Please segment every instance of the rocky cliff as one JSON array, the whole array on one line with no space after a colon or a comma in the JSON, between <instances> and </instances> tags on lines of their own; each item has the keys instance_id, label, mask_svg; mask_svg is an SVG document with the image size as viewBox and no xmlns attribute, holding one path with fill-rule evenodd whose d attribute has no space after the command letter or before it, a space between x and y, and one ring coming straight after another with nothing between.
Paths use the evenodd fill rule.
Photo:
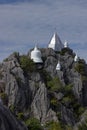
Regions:
<instances>
[{"instance_id":1,"label":"rocky cliff","mask_svg":"<svg viewBox=\"0 0 87 130\"><path fill-rule=\"evenodd\" d=\"M56 52L51 49L43 49L45 48L41 49L41 50L43 62L42 64L35 64L30 58L30 50L27 55L24 55L20 56L18 52L17 54L16 52L11 55L0 64L0 95L1 101L5 107L6 107L16 116L17 120L19 120L27 125L28 129L32 130L26 122L32 118L34 119L38 119L42 126L44 126L40 128L43 129L45 128L47 123L52 122L60 123L62 124L61 129L64 129L63 128L67 130L69 129L65 126L69 126L73 129L79 129L78 127L83 125L86 121L86 117L84 117L86 111L87 101L87 65L84 60L80 59L79 60L78 62L74 62L74 57L75 55L71 49L67 48L61 50L61 52ZM60 72L56 70L56 66L58 62L58 60L60 60L61 68ZM82 118L84 118L84 122L81 122ZM49 126L45 129L49 130ZM4 128L1 128L0 130L4 130ZM13 121L14 123L14 119L12 119ZM10 112L7 113L10 114ZM17 128L13 127L15 128L13 130ZM7 129L10 130L10 128Z\"/></svg>"},{"instance_id":2,"label":"rocky cliff","mask_svg":"<svg viewBox=\"0 0 87 130\"><path fill-rule=\"evenodd\" d=\"M28 130L26 126L25 127L23 123L22 123L18 120L16 118L10 111L9 109L1 104L0 105L0 130Z\"/></svg>"}]
</instances>

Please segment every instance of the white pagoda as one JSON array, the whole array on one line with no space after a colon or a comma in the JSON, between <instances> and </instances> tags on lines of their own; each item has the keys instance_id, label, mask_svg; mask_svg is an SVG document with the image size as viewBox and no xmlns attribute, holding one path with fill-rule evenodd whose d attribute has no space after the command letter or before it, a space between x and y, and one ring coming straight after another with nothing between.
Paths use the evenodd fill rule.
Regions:
<instances>
[{"instance_id":1,"label":"white pagoda","mask_svg":"<svg viewBox=\"0 0 87 130\"><path fill-rule=\"evenodd\" d=\"M62 48L64 48L64 46L61 41L58 35L56 34L58 33L54 33L54 34L48 46L48 48L51 48L56 51L61 51Z\"/></svg>"},{"instance_id":2,"label":"white pagoda","mask_svg":"<svg viewBox=\"0 0 87 130\"><path fill-rule=\"evenodd\" d=\"M43 62L41 58L42 54L41 56L41 52L37 47L36 45L33 51L31 51L31 59L36 63L43 63Z\"/></svg>"},{"instance_id":3,"label":"white pagoda","mask_svg":"<svg viewBox=\"0 0 87 130\"><path fill-rule=\"evenodd\" d=\"M76 54L74 58L74 61L77 62L78 62L79 58L77 54Z\"/></svg>"},{"instance_id":4,"label":"white pagoda","mask_svg":"<svg viewBox=\"0 0 87 130\"><path fill-rule=\"evenodd\" d=\"M64 46L64 48L68 48L68 43L65 39Z\"/></svg>"},{"instance_id":5,"label":"white pagoda","mask_svg":"<svg viewBox=\"0 0 87 130\"><path fill-rule=\"evenodd\" d=\"M61 66L59 60L56 67L57 68L55 69L60 71L61 70Z\"/></svg>"}]
</instances>

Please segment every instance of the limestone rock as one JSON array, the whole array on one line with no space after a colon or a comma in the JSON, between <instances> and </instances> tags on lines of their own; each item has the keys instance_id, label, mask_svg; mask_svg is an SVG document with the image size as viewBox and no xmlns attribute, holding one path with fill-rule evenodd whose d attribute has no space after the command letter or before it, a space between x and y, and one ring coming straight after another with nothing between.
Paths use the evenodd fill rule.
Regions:
<instances>
[{"instance_id":1,"label":"limestone rock","mask_svg":"<svg viewBox=\"0 0 87 130\"><path fill-rule=\"evenodd\" d=\"M9 110L9 109L0 104L0 130L28 130L25 125L16 119L14 115L13 117L13 115Z\"/></svg>"},{"instance_id":2,"label":"limestone rock","mask_svg":"<svg viewBox=\"0 0 87 130\"><path fill-rule=\"evenodd\" d=\"M51 109L50 108L47 114L47 118L46 116L45 122L50 122L51 121L58 122L58 116L57 118L56 112L55 112Z\"/></svg>"},{"instance_id":3,"label":"limestone rock","mask_svg":"<svg viewBox=\"0 0 87 130\"><path fill-rule=\"evenodd\" d=\"M75 125L75 123L76 121L74 116L72 110L69 109L62 105L61 106L61 118L64 123L70 125Z\"/></svg>"},{"instance_id":4,"label":"limestone rock","mask_svg":"<svg viewBox=\"0 0 87 130\"><path fill-rule=\"evenodd\" d=\"M58 93L54 93L54 94L57 99L57 100L61 100L64 96L64 94L60 92Z\"/></svg>"},{"instance_id":5,"label":"limestone rock","mask_svg":"<svg viewBox=\"0 0 87 130\"><path fill-rule=\"evenodd\" d=\"M58 77L63 87L63 88L67 86L72 84L72 88L73 98L77 99L75 103L79 103L84 106L87 106L87 80L83 81L82 82L82 77L80 73L75 70L75 65L73 55L74 55L72 51L69 52L71 53L66 52L63 56L60 52L56 52L52 49L48 48L47 49L43 48L45 49L41 49L43 64L36 64L36 70L29 72L25 75L23 70L22 69L19 60L20 62L20 56L16 54L17 55L13 54L11 55L1 64L0 65L0 93L4 93L7 94L8 98L8 105L6 106L10 107L12 105L14 106L17 112L22 112L26 113L30 117L34 117L40 120L40 121L43 125L46 121L48 122L53 120L58 122L60 120L57 116L57 112L61 113L61 119L62 123L70 125L74 125L78 122L77 121L74 116L74 111L72 103L67 105L62 103L63 97L66 97L66 92L64 92L65 90L60 89L62 90L55 91L55 89L50 89L50 86L48 89L48 82L56 77ZM56 66L59 60L61 64L61 69L60 71L56 71ZM87 66L86 63L84 68L85 70L85 79L87 76ZM54 104L51 103L51 99L52 100ZM28 55L29 56L30 52Z\"/></svg>"},{"instance_id":6,"label":"limestone rock","mask_svg":"<svg viewBox=\"0 0 87 130\"><path fill-rule=\"evenodd\" d=\"M47 90L44 83L40 83L40 86L38 90L37 91L31 106L31 110L33 114L33 116L40 120L42 123L44 122L48 112L50 104L49 105L49 100L47 96Z\"/></svg>"},{"instance_id":7,"label":"limestone rock","mask_svg":"<svg viewBox=\"0 0 87 130\"><path fill-rule=\"evenodd\" d=\"M80 118L79 122L76 123L73 129L75 130L79 130L78 127L84 125L82 124L86 124L87 118L87 110L85 110L85 111L80 117Z\"/></svg>"}]
</instances>

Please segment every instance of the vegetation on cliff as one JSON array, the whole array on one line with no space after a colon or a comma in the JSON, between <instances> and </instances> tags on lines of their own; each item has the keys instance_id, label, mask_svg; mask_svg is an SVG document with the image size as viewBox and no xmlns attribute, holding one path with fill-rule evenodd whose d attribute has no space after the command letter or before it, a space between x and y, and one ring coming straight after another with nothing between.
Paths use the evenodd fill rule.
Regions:
<instances>
[{"instance_id":1,"label":"vegetation on cliff","mask_svg":"<svg viewBox=\"0 0 87 130\"><path fill-rule=\"evenodd\" d=\"M87 105L86 100L87 102L87 65L84 60L80 60L76 62L74 62L74 57L75 55L71 49L67 48L68 49L64 49L59 53L60 52L55 52L51 49L42 49L42 56L44 60L44 64L36 64L30 59L29 54L20 56L19 53L15 53L10 56L5 60L3 62L1 66L0 67L0 97L3 103L3 105L5 105L10 109L11 113L15 115L15 117L26 125L28 130L72 130L77 129L75 130L87 129L87 124L86 122L87 118L86 113L84 117L84 115ZM61 63L61 69L60 71L56 70L56 66L58 62L59 59ZM84 118L84 122L82 122L83 117Z\"/></svg>"}]
</instances>

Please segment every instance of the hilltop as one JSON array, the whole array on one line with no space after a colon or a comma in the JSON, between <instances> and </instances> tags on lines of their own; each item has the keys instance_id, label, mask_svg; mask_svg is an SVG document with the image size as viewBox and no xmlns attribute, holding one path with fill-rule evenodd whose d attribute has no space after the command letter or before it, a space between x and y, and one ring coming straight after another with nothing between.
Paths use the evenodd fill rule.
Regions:
<instances>
[{"instance_id":1,"label":"hilltop","mask_svg":"<svg viewBox=\"0 0 87 130\"><path fill-rule=\"evenodd\" d=\"M72 129L80 130L80 128L87 128L85 124L87 119L86 115L87 111L86 109L87 103L87 65L83 59L79 59L79 61L75 62L74 61L75 53L69 48L63 48L60 52L56 52L52 49L48 48L44 48L40 49L42 56L43 63L41 64L36 64L31 60L30 56L31 50L29 51L27 55L20 55L19 53L15 52L12 54L7 58L0 64L0 95L3 106L8 107L5 109L9 109L12 115L19 120L28 127L29 130L33 130L34 128L32 129L32 123L36 130L43 130L47 129L47 130L55 128L55 130L59 128L61 130L65 129L67 130L71 128ZM61 70L56 70L56 66L60 58ZM6 125L4 121L1 116L0 118L2 121L2 124ZM4 130L1 126L0 125L0 130ZM13 120L9 120L10 122L12 121L13 123ZM23 130L26 130L25 126ZM5 130L10 130L11 129L7 129ZM17 130L21 130L21 127L20 129Z\"/></svg>"}]
</instances>

